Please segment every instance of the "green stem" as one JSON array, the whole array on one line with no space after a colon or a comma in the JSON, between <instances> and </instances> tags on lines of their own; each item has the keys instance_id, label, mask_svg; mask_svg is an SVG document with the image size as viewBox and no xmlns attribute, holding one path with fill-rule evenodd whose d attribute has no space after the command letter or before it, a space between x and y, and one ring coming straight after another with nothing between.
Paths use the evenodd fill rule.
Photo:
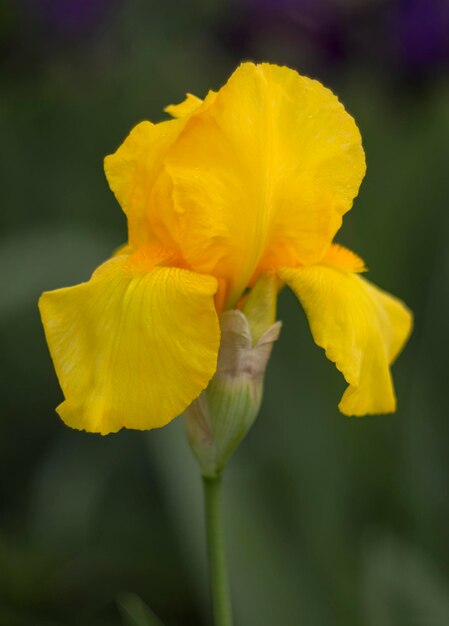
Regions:
<instances>
[{"instance_id":1,"label":"green stem","mask_svg":"<svg viewBox=\"0 0 449 626\"><path fill-rule=\"evenodd\" d=\"M210 582L215 626L232 626L232 613L226 563L224 545L221 493L221 477L211 478L203 477L207 542L208 553Z\"/></svg>"}]
</instances>

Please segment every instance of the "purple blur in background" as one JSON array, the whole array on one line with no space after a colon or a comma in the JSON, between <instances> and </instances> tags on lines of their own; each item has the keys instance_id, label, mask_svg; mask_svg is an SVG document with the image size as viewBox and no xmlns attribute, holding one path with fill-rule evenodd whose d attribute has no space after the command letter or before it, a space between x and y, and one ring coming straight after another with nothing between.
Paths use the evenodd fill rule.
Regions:
<instances>
[{"instance_id":1,"label":"purple blur in background","mask_svg":"<svg viewBox=\"0 0 449 626\"><path fill-rule=\"evenodd\" d=\"M449 0L405 0L399 2L391 22L392 31L397 37L398 50L405 68L412 70L422 70L449 61Z\"/></svg>"},{"instance_id":2,"label":"purple blur in background","mask_svg":"<svg viewBox=\"0 0 449 626\"><path fill-rule=\"evenodd\" d=\"M216 9L217 19L216 26L217 42L237 65L243 57L256 60L269 59L297 67L313 75L321 75L356 65L369 72L378 72L413 84L428 81L449 69L449 0L235 0L224 7ZM125 12L135 6L131 0L9 0L8 10L4 12L7 19L0 29L0 51L30 61L50 59L61 50L88 45L90 51L99 45L114 46L111 23L118 18L119 8ZM168 17L179 14L174 0L166 0L163 9Z\"/></svg>"},{"instance_id":3,"label":"purple blur in background","mask_svg":"<svg viewBox=\"0 0 449 626\"><path fill-rule=\"evenodd\" d=\"M233 16L228 23L228 31L224 37L237 46L237 54L244 56L255 50L263 57L268 42L272 46L285 50L290 62L310 63L312 71L323 67L352 62L377 68L393 74L400 74L409 79L417 79L429 77L447 69L449 61L449 0L377 0L353 2L346 0L247 0L243 3L235 1Z\"/></svg>"},{"instance_id":4,"label":"purple blur in background","mask_svg":"<svg viewBox=\"0 0 449 626\"><path fill-rule=\"evenodd\" d=\"M99 24L113 6L118 4L113 0L25 0L25 7L30 13L32 18L36 19L42 24L50 28L54 33L62 36L69 35L75 35L89 30Z\"/></svg>"}]
</instances>

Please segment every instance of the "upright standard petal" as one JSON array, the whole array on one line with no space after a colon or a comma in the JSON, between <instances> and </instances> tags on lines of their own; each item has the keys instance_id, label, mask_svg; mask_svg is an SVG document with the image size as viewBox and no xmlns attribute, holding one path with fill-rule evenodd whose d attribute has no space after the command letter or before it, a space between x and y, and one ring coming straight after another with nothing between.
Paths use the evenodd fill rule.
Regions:
<instances>
[{"instance_id":1,"label":"upright standard petal","mask_svg":"<svg viewBox=\"0 0 449 626\"><path fill-rule=\"evenodd\" d=\"M128 237L131 248L137 249L141 246L154 244L176 248L177 224L171 198L171 182L165 174L163 160L169 147L177 138L185 123L181 120L170 120L157 125L147 121L142 122L135 127L115 153L106 157L104 161L105 173L110 186L128 219ZM155 181L159 182L156 190Z\"/></svg>"},{"instance_id":2,"label":"upright standard petal","mask_svg":"<svg viewBox=\"0 0 449 626\"><path fill-rule=\"evenodd\" d=\"M115 153L107 156L104 161L105 174L111 188L128 219L128 237L130 248L135 249L147 245L157 245L179 250L179 242L185 234L180 229L178 216L174 210L172 198L172 182L165 170L164 160L168 150L178 137L191 117L199 114L208 108L215 98L215 93L210 91L204 101L189 93L185 101L177 105L171 105L165 109L175 118L155 124L145 120L135 126Z\"/></svg>"},{"instance_id":3,"label":"upright standard petal","mask_svg":"<svg viewBox=\"0 0 449 626\"><path fill-rule=\"evenodd\" d=\"M104 434L117 431L124 427L142 430L163 426L182 412L204 389L215 372L220 334L213 296L217 288L217 280L179 268L154 265L164 260L151 250L145 249L133 255L113 258L98 268L89 282L43 294L39 304L47 340L65 400L57 409L63 420L71 427Z\"/></svg>"},{"instance_id":4,"label":"upright standard petal","mask_svg":"<svg viewBox=\"0 0 449 626\"><path fill-rule=\"evenodd\" d=\"M349 384L339 405L340 410L347 415L361 415L392 412L397 408L390 370L390 366L401 350L409 336L412 326L412 314L401 301L376 287L353 271L360 271L360 258L339 246L339 251L328 256L325 264L306 267L284 269L279 272L280 276L294 291L303 305L316 344L324 349L327 357L334 362Z\"/></svg>"},{"instance_id":5,"label":"upright standard petal","mask_svg":"<svg viewBox=\"0 0 449 626\"><path fill-rule=\"evenodd\" d=\"M175 118L181 118L194 112L201 105L203 101L199 98L193 94L187 92L185 99L181 102L177 104L173 104L166 106L164 110L168 113Z\"/></svg>"},{"instance_id":6,"label":"upright standard petal","mask_svg":"<svg viewBox=\"0 0 449 626\"><path fill-rule=\"evenodd\" d=\"M272 65L246 63L240 66L203 112L193 117L167 152L165 163L173 184L173 197L185 237L182 241L182 252L192 267L225 280L228 285L227 306L233 306L256 272L267 268L317 262L322 258L341 222L342 216L351 206L365 171L364 157L360 135L354 121L333 94L316 81L300 76L293 70Z\"/></svg>"}]
</instances>

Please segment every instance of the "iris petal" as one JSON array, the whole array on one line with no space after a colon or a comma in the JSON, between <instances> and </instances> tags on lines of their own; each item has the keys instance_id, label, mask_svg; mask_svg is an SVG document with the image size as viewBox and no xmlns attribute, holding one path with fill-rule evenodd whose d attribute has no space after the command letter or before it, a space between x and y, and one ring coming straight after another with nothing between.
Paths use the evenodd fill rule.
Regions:
<instances>
[{"instance_id":1,"label":"iris petal","mask_svg":"<svg viewBox=\"0 0 449 626\"><path fill-rule=\"evenodd\" d=\"M166 167L173 183L173 198L183 231L182 253L193 268L226 280L229 286L226 305L233 306L256 272L273 267L315 263L323 257L341 223L342 216L351 206L365 171L364 156L359 132L353 120L333 94L316 81L301 76L292 70L272 65L245 63L239 67L204 112L192 118L165 156Z\"/></svg>"},{"instance_id":2,"label":"iris petal","mask_svg":"<svg viewBox=\"0 0 449 626\"><path fill-rule=\"evenodd\" d=\"M180 118L189 115L193 112L202 104L202 100L193 94L187 92L185 100L177 104L168 105L164 110L168 113L175 118Z\"/></svg>"},{"instance_id":3,"label":"iris petal","mask_svg":"<svg viewBox=\"0 0 449 626\"><path fill-rule=\"evenodd\" d=\"M214 278L171 267L154 266L154 255L144 252L130 257L124 256L113 258L101 266L88 282L72 287L44 293L39 304L48 344L65 399L57 411L69 426L103 434L114 432L123 427L142 430L163 426L178 415L199 395L215 372L220 333L213 297L218 284Z\"/></svg>"},{"instance_id":4,"label":"iris petal","mask_svg":"<svg viewBox=\"0 0 449 626\"><path fill-rule=\"evenodd\" d=\"M327 356L343 374L349 385L345 392L339 405L340 410L347 415L358 415L393 412L396 408L396 400L390 370L390 366L401 350L408 338L412 327L412 314L400 300L381 290L360 276L344 267L341 263L332 266L328 260L326 264L297 268L284 269L279 272L280 276L293 290L299 299L306 313L315 343L325 350ZM351 256L343 255L345 261Z\"/></svg>"},{"instance_id":5,"label":"iris petal","mask_svg":"<svg viewBox=\"0 0 449 626\"><path fill-rule=\"evenodd\" d=\"M169 147L177 138L184 125L183 120L171 120L157 124L146 121L142 122L135 127L115 153L106 157L104 161L105 173L110 186L128 219L128 239L130 247L136 249L143 245L156 244L172 247L177 246L174 242L177 238L177 225L172 206L170 181L164 175L164 165L163 160Z\"/></svg>"}]
</instances>

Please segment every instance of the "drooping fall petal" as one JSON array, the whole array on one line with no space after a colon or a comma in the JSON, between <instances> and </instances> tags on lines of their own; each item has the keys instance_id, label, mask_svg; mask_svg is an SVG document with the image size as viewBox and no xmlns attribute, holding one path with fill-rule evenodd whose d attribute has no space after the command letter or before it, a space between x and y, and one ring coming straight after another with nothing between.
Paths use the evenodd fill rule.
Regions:
<instances>
[{"instance_id":1,"label":"drooping fall petal","mask_svg":"<svg viewBox=\"0 0 449 626\"><path fill-rule=\"evenodd\" d=\"M175 143L171 145L164 160L173 185L173 199L183 233L182 253L195 270L223 278L230 284L226 304L233 306L257 269L300 263L307 264L319 261L329 246L345 212L350 209L365 171L364 156L359 132L353 120L333 94L316 81L301 76L288 68L265 64L243 63L203 112L191 118Z\"/></svg>"},{"instance_id":2,"label":"drooping fall petal","mask_svg":"<svg viewBox=\"0 0 449 626\"><path fill-rule=\"evenodd\" d=\"M307 316L314 341L325 350L326 355L342 373L349 385L345 392L339 405L340 410L347 415L360 415L393 412L396 408L396 400L390 370L390 366L408 339L412 325L412 314L401 301L378 288L354 272L360 270L360 259L350 251L340 248L340 252L329 255L325 264L297 268L281 269L280 276L293 290L302 304Z\"/></svg>"},{"instance_id":3,"label":"drooping fall petal","mask_svg":"<svg viewBox=\"0 0 449 626\"><path fill-rule=\"evenodd\" d=\"M215 371L220 333L213 297L218 284L214 278L173 267L155 266L154 254L144 251L132 256L116 257L103 264L88 282L72 287L44 293L39 304L48 344L65 399L57 410L68 426L104 434L117 431L123 427L142 430L163 426L182 412L204 390Z\"/></svg>"}]
</instances>

